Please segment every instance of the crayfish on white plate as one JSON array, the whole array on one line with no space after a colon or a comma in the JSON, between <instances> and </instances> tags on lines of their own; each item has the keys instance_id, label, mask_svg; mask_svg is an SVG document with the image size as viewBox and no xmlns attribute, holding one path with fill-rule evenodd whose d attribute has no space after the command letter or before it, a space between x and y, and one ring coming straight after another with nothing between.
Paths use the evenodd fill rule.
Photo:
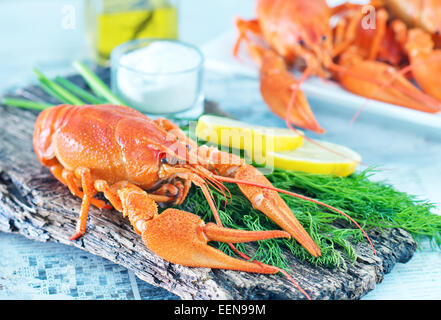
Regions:
<instances>
[{"instance_id":1,"label":"crayfish on white plate","mask_svg":"<svg viewBox=\"0 0 441 320\"><path fill-rule=\"evenodd\" d=\"M237 19L236 24L239 35L233 50L234 56L238 56L241 43L246 42L249 54L260 70L260 91L263 99L272 112L284 119L288 127L295 131L295 126L322 134L325 130L316 119L307 98L300 88L303 82L311 76L318 76L325 81L333 80L347 90L361 96L429 113L438 113L441 109L441 97L439 91L441 62L439 50L433 51L434 45L440 42L441 26L439 16L441 5L439 1L406 0L408 1L374 0L367 6L348 2L331 8L325 0L258 0L256 6L256 18L251 20ZM407 38L407 33L403 31L403 27L420 28L419 34L425 31L429 35L427 41L416 41L415 34ZM411 70L419 87L411 82L408 75ZM297 79L291 69L302 71L301 77ZM370 17L366 8L371 8L374 14ZM407 59L411 62L404 65ZM369 24L376 26L371 28Z\"/></svg>"}]
</instances>

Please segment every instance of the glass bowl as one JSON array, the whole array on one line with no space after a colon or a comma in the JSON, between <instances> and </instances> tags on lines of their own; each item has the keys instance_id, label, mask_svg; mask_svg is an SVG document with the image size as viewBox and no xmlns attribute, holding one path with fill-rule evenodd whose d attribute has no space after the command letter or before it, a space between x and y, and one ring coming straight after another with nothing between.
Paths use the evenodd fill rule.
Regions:
<instances>
[{"instance_id":1,"label":"glass bowl","mask_svg":"<svg viewBox=\"0 0 441 320\"><path fill-rule=\"evenodd\" d=\"M139 39L127 42L115 48L111 55L111 85L112 91L130 106L148 115L157 116L166 116L170 118L196 118L203 112L203 97L202 83L204 58L200 50L196 47L178 40L164 39Z\"/></svg>"}]
</instances>

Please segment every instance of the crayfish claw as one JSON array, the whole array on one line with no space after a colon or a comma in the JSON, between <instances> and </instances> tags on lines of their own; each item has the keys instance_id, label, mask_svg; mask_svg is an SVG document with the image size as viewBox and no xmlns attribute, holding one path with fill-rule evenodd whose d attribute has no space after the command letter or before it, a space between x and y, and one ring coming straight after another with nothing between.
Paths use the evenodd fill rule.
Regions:
<instances>
[{"instance_id":1,"label":"crayfish claw","mask_svg":"<svg viewBox=\"0 0 441 320\"><path fill-rule=\"evenodd\" d=\"M199 267L225 269L257 273L272 274L279 272L279 269L272 266L261 263L250 262L232 257L215 248L208 245L207 241L216 241L245 242L272 238L289 237L288 234L282 231L244 231L220 227L212 223L206 224L198 216L191 213L175 209L167 209L164 212L148 222L144 232L142 234L143 241L148 248L164 259L173 263L179 264L191 267Z\"/></svg>"},{"instance_id":2,"label":"crayfish claw","mask_svg":"<svg viewBox=\"0 0 441 320\"><path fill-rule=\"evenodd\" d=\"M321 250L309 235L294 215L288 206L278 193L272 190L250 185L246 185L238 183L238 185L241 191L249 200L252 204L254 208L264 213L269 218L290 234L295 239L309 252L314 256L317 257L321 255ZM265 186L272 187L272 185L265 176L252 166L248 165L244 165L238 169L234 177L235 179L253 182Z\"/></svg>"}]
</instances>

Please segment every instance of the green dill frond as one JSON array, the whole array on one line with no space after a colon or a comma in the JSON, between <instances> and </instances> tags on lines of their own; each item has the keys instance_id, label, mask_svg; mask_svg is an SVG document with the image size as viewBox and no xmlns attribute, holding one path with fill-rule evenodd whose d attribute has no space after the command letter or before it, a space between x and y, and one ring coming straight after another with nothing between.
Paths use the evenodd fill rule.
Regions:
<instances>
[{"instance_id":1,"label":"green dill frond","mask_svg":"<svg viewBox=\"0 0 441 320\"><path fill-rule=\"evenodd\" d=\"M375 174L375 169L369 169L345 178L328 175L319 175L276 169L267 177L274 186L310 197L342 210L354 219L366 230L372 229L401 228L411 233L417 241L423 237L428 237L441 247L441 216L432 213L433 204L396 190L389 184L382 182L374 182L369 179ZM251 244L237 244L236 248L259 261L276 266L289 271L289 264L286 255L291 254L301 261L307 261L312 264L330 267L346 267L347 262L354 262L357 257L353 245L365 239L362 233L344 217L317 204L282 194L283 198L299 221L321 249L322 255L317 258L312 256L293 239L273 239L261 241ZM280 228L260 212L254 209L235 184L225 184L232 194L233 202L225 208L223 195L216 190L212 191L214 200L218 207L220 217L225 227L246 230L279 230ZM199 215L206 222L214 222L214 218L208 204L199 188L192 187L184 204L184 209ZM214 246L232 256L237 256L227 244L215 242Z\"/></svg>"}]
</instances>

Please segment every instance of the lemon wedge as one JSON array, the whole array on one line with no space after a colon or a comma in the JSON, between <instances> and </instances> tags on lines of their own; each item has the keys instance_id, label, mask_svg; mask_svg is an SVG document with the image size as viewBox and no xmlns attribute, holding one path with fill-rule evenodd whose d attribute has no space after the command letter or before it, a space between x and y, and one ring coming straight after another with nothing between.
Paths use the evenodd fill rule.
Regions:
<instances>
[{"instance_id":1,"label":"lemon wedge","mask_svg":"<svg viewBox=\"0 0 441 320\"><path fill-rule=\"evenodd\" d=\"M258 126L253 125L232 119L213 115L204 115L199 118L196 129L196 135L198 138L214 144L226 146L251 152L260 153L264 154L269 151L279 152L295 150L303 145L303 132L296 133L289 129Z\"/></svg>"},{"instance_id":2,"label":"lemon wedge","mask_svg":"<svg viewBox=\"0 0 441 320\"><path fill-rule=\"evenodd\" d=\"M316 141L312 142L305 140L302 146L293 151L275 152L268 152L266 155L266 165L272 163L277 168L304 172L316 174L330 174L345 177L355 172L358 166L361 162L362 158L358 153L344 146L322 141Z\"/></svg>"}]
</instances>

